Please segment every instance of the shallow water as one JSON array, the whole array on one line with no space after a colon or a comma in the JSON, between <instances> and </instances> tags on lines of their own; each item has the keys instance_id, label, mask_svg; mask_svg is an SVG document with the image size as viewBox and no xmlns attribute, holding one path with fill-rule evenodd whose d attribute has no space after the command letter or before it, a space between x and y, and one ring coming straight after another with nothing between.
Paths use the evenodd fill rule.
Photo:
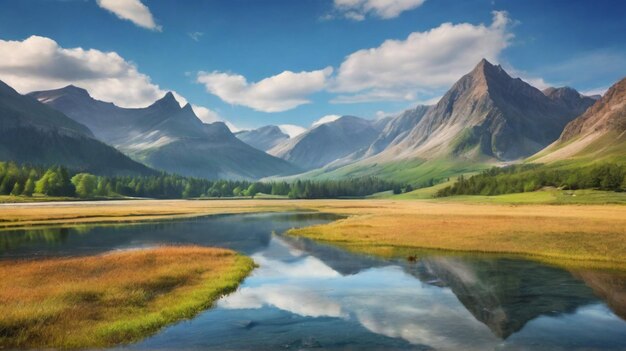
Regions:
<instances>
[{"instance_id":1,"label":"shallow water","mask_svg":"<svg viewBox=\"0 0 626 351\"><path fill-rule=\"evenodd\" d=\"M379 259L350 253L334 247L281 235L286 229L328 222L336 217L330 215L283 213L234 215L113 226L95 225L79 227L0 231L0 258L79 255L171 243L216 246L231 248L252 256L259 266L236 292L219 300L215 308L202 313L192 320L177 323L138 343L122 347L126 349L189 349L246 350L307 349L311 348L367 350L392 349L441 350L626 350L626 275L597 271L569 271L534 262L514 259L462 256L429 256L415 262Z\"/></svg>"}]
</instances>

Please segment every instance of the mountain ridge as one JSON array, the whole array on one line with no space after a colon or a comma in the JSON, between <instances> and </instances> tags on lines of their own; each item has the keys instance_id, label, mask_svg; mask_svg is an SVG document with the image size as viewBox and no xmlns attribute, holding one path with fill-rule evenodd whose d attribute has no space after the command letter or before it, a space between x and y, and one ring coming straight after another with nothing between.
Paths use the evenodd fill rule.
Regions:
<instances>
[{"instance_id":1,"label":"mountain ridge","mask_svg":"<svg viewBox=\"0 0 626 351\"><path fill-rule=\"evenodd\" d=\"M132 160L117 150L96 139L91 131L85 126L29 96L22 95L0 80L0 159L38 164L47 166L57 164L80 171L84 171L104 175L149 175L157 173L143 165Z\"/></svg>"},{"instance_id":2,"label":"mountain ridge","mask_svg":"<svg viewBox=\"0 0 626 351\"><path fill-rule=\"evenodd\" d=\"M273 157L244 143L235 137L223 123L218 122L214 125L203 123L194 113L191 105L180 106L173 93L169 92L149 106L141 108L122 108L110 103L94 99L83 89L71 86L59 89L29 93L30 95L65 113L70 117L89 126L97 138L116 147L134 159L156 168L183 175L213 179L221 178L236 179L257 179L268 176L294 174L299 169L283 160Z\"/></svg>"}]
</instances>

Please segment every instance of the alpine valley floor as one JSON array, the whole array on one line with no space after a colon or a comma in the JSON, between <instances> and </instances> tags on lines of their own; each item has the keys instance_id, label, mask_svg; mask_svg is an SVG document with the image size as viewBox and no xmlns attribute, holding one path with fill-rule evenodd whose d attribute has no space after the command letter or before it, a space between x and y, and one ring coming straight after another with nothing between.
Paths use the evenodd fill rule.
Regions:
<instances>
[{"instance_id":1,"label":"alpine valley floor","mask_svg":"<svg viewBox=\"0 0 626 351\"><path fill-rule=\"evenodd\" d=\"M626 206L618 204L541 204L489 203L471 202L465 197L457 201L371 199L351 200L153 200L41 203L31 204L5 204L0 207L0 227L9 228L52 225L72 225L86 223L126 222L223 214L262 212L313 211L343 215L347 217L327 224L289 231L293 235L298 235L346 247L352 250L384 256L401 255L406 257L418 255L421 250L442 250L523 255L545 261L553 261L558 264L626 270Z\"/></svg>"}]
</instances>

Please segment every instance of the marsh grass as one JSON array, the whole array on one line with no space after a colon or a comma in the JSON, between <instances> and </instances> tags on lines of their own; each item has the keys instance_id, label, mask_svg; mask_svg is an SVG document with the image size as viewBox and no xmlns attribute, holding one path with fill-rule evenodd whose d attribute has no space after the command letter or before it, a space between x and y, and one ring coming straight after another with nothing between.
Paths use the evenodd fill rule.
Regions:
<instances>
[{"instance_id":1,"label":"marsh grass","mask_svg":"<svg viewBox=\"0 0 626 351\"><path fill-rule=\"evenodd\" d=\"M192 317L199 312L208 308L222 295L235 290L241 280L252 270L254 265L251 260L230 250L189 246L183 246L119 252L87 257L7 261L0 261L0 348L95 348L134 341L153 333L163 326L179 320Z\"/></svg>"},{"instance_id":2,"label":"marsh grass","mask_svg":"<svg viewBox=\"0 0 626 351\"><path fill-rule=\"evenodd\" d=\"M589 201L585 204L567 203L563 200L557 205L535 203L553 199L551 192L516 194L491 197L487 200L474 197L442 201L381 199L353 200L222 200L200 201L171 200L165 201L148 200L88 203L25 205L4 206L0 212L0 226L10 227L107 222L111 223L232 213L311 210L348 216L348 218L324 225L294 230L292 234L301 235L335 244L348 244L380 251L377 247L402 247L441 250L517 254L550 260L573 261L577 264L604 265L623 267L626 260L626 206L617 204L593 204L588 202L603 202L607 194L590 191L579 191L577 197L567 196L573 201ZM614 193L620 198L625 194Z\"/></svg>"},{"instance_id":3,"label":"marsh grass","mask_svg":"<svg viewBox=\"0 0 626 351\"><path fill-rule=\"evenodd\" d=\"M419 250L460 251L479 253L493 253L518 255L560 265L599 268L626 269L626 208L616 205L596 206L566 205L558 206L536 205L510 206L482 204L403 202L386 202L387 206L374 210L349 210L350 217L327 224L291 230L288 233L342 246L353 251L387 257L404 257L415 256Z\"/></svg>"}]
</instances>

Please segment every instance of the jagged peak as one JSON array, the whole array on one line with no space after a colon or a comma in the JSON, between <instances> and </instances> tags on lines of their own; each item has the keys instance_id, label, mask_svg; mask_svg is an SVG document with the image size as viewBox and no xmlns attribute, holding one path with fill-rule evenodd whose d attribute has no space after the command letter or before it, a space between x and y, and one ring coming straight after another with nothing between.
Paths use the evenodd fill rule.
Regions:
<instances>
[{"instance_id":1,"label":"jagged peak","mask_svg":"<svg viewBox=\"0 0 626 351\"><path fill-rule=\"evenodd\" d=\"M184 111L189 112L189 111L193 112L193 109L190 103L188 103L186 104L182 107L183 112Z\"/></svg>"},{"instance_id":2,"label":"jagged peak","mask_svg":"<svg viewBox=\"0 0 626 351\"><path fill-rule=\"evenodd\" d=\"M475 67L469 74L475 77L478 76L490 77L497 76L505 76L511 78L505 70L503 69L501 65L494 65L486 59L484 57Z\"/></svg>"},{"instance_id":3,"label":"jagged peak","mask_svg":"<svg viewBox=\"0 0 626 351\"><path fill-rule=\"evenodd\" d=\"M176 99L171 91L165 94L162 98L154 102L150 107L158 106L164 108L172 108L181 109L179 103Z\"/></svg>"}]
</instances>

